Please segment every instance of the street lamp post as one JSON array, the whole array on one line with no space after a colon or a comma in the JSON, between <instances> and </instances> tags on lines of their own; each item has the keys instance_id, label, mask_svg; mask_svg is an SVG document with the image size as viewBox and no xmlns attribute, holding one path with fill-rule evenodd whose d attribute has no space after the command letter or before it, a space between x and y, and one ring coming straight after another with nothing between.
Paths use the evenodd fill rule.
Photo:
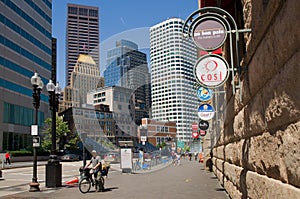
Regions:
<instances>
[{"instance_id":1,"label":"street lamp post","mask_svg":"<svg viewBox=\"0 0 300 199\"><path fill-rule=\"evenodd\" d=\"M58 100L61 90L61 89L58 84L55 86L51 79L49 82L46 86L47 90L49 93L49 101L52 118L52 132L51 139L52 143L51 148L51 153L47 164L46 165L46 187L60 187L61 185L61 176L62 178L61 169L61 164L60 164L56 154L56 112L58 108Z\"/></svg>"},{"instance_id":2,"label":"street lamp post","mask_svg":"<svg viewBox=\"0 0 300 199\"><path fill-rule=\"evenodd\" d=\"M34 73L34 76L31 77L31 83L33 87L33 91L32 95L33 99L33 105L35 109L35 126L37 127L38 125L38 111L40 104L40 94L44 84L43 83L41 79L38 75L38 73ZM34 155L33 164L33 175L32 182L29 184L30 188L30 192L40 191L39 184L37 181L37 162L36 145L33 145L33 157ZM34 134L32 131L32 135L37 136L38 132L38 129L36 129L36 131ZM39 141L39 138L35 137L33 137L33 139L38 139Z\"/></svg>"}]
</instances>

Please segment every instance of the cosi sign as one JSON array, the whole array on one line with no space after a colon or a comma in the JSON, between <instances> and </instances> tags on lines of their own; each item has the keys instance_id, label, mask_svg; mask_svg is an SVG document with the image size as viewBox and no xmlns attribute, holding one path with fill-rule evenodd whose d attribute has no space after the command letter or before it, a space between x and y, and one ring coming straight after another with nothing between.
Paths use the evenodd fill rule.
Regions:
<instances>
[{"instance_id":1,"label":"cosi sign","mask_svg":"<svg viewBox=\"0 0 300 199\"><path fill-rule=\"evenodd\" d=\"M205 87L211 88L215 88L221 86L228 78L228 63L221 56L214 54L210 54L212 55L206 55L200 58L197 62L194 68L194 75L199 84Z\"/></svg>"}]
</instances>

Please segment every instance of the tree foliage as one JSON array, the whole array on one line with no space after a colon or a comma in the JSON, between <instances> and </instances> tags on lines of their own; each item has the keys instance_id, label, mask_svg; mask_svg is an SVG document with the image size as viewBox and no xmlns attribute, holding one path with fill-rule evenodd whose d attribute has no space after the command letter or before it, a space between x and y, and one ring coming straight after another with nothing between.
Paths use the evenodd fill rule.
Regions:
<instances>
[{"instance_id":1,"label":"tree foliage","mask_svg":"<svg viewBox=\"0 0 300 199\"><path fill-rule=\"evenodd\" d=\"M79 137L75 134L71 132L66 121L65 123L60 117L56 117L56 149L65 149L69 151L79 150L78 149ZM45 121L45 129L43 132L43 136L41 145L44 150L49 152L51 151L52 141L52 118L47 118Z\"/></svg>"}]
</instances>

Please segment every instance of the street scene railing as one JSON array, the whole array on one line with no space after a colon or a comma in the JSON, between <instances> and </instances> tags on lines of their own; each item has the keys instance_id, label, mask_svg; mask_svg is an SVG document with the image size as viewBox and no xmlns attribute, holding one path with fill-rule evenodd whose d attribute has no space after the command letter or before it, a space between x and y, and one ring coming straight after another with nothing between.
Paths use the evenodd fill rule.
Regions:
<instances>
[{"instance_id":1,"label":"street scene railing","mask_svg":"<svg viewBox=\"0 0 300 199\"><path fill-rule=\"evenodd\" d=\"M132 162L133 162L132 171L133 173L139 171L145 171L159 168L167 165L171 163L172 162L172 158L170 153L166 153L159 151L153 151L155 152L145 153L143 157L144 158L140 158L139 159L138 154L134 154Z\"/></svg>"}]
</instances>

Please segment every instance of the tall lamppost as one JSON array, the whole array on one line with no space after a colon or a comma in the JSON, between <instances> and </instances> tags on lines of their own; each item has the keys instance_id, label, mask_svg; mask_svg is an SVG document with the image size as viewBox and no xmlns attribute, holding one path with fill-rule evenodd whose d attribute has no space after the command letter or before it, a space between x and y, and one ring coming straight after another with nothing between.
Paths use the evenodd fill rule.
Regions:
<instances>
[{"instance_id":1,"label":"tall lamppost","mask_svg":"<svg viewBox=\"0 0 300 199\"><path fill-rule=\"evenodd\" d=\"M56 112L58 109L58 100L60 95L61 89L58 83L55 86L51 79L49 82L46 86L46 88L49 93L49 100L50 108L52 116L52 130L51 141L52 139L51 153L48 162L46 166L46 187L60 187L61 185L61 180L62 176L61 171L61 164L60 164L56 154Z\"/></svg>"},{"instance_id":2,"label":"tall lamppost","mask_svg":"<svg viewBox=\"0 0 300 199\"><path fill-rule=\"evenodd\" d=\"M33 99L33 105L35 109L35 122L34 126L36 126L35 131L36 132L32 132L33 138L33 140L39 140L38 133L38 111L40 104L40 94L42 89L44 85L43 82L36 72L35 71L34 76L31 77L31 83L33 87L33 91L32 95ZM40 191L39 187L39 183L37 181L37 160L36 147L39 145L34 145L33 143L33 157L34 155L33 164L33 175L32 182L29 184L30 188L30 192Z\"/></svg>"}]
</instances>

